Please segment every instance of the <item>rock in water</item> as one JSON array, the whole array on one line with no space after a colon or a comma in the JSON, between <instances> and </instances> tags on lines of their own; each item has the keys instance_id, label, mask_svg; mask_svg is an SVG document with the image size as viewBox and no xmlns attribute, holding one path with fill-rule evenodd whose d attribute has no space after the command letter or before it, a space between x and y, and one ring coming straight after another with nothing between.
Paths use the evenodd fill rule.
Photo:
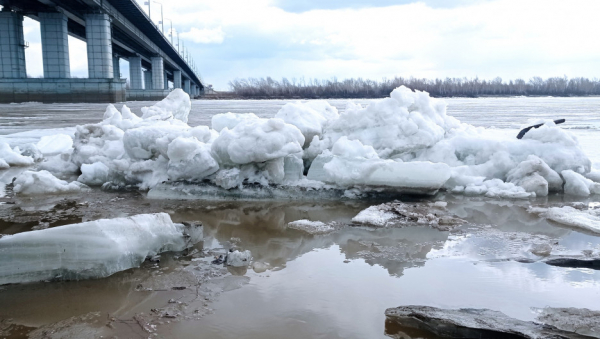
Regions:
<instances>
[{"instance_id":1,"label":"rock in water","mask_svg":"<svg viewBox=\"0 0 600 339\"><path fill-rule=\"evenodd\" d=\"M582 339L590 337L571 332L564 331L552 326L523 321L511 318L500 312L484 309L469 309L447 310L425 306L401 306L401 307L386 309L386 335L394 335L401 331L412 332L416 330L428 332L438 338L525 338L534 339L559 338Z\"/></svg>"}]
</instances>

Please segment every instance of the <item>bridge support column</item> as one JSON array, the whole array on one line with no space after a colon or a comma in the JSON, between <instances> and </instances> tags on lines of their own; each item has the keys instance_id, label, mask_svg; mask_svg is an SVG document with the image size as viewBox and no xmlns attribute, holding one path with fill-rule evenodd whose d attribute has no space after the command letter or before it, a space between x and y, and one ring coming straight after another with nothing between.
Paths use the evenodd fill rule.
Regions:
<instances>
[{"instance_id":1,"label":"bridge support column","mask_svg":"<svg viewBox=\"0 0 600 339\"><path fill-rule=\"evenodd\" d=\"M41 36L43 63L44 78L70 78L70 66L68 42L67 16L62 13L39 13Z\"/></svg>"},{"instance_id":2,"label":"bridge support column","mask_svg":"<svg viewBox=\"0 0 600 339\"><path fill-rule=\"evenodd\" d=\"M141 56L129 57L129 69L130 85L131 89L143 89L143 76L141 64Z\"/></svg>"},{"instance_id":3,"label":"bridge support column","mask_svg":"<svg viewBox=\"0 0 600 339\"><path fill-rule=\"evenodd\" d=\"M173 87L176 88L182 88L181 70L175 70L174 72L174 76Z\"/></svg>"},{"instance_id":4,"label":"bridge support column","mask_svg":"<svg viewBox=\"0 0 600 339\"><path fill-rule=\"evenodd\" d=\"M85 15L88 63L88 70L89 78L114 78L113 72L112 43L110 21L109 15L105 14L92 13Z\"/></svg>"},{"instance_id":5,"label":"bridge support column","mask_svg":"<svg viewBox=\"0 0 600 339\"><path fill-rule=\"evenodd\" d=\"M23 31L23 16L18 13L8 11L6 6L0 13L0 78L26 78L25 46Z\"/></svg>"},{"instance_id":6,"label":"bridge support column","mask_svg":"<svg viewBox=\"0 0 600 339\"><path fill-rule=\"evenodd\" d=\"M163 58L159 56L155 57L151 57L152 70L152 88L155 89L164 89L164 65Z\"/></svg>"},{"instance_id":7,"label":"bridge support column","mask_svg":"<svg viewBox=\"0 0 600 339\"><path fill-rule=\"evenodd\" d=\"M184 81L184 85L183 90L190 95L191 95L190 87L191 83L190 80L186 79Z\"/></svg>"},{"instance_id":8,"label":"bridge support column","mask_svg":"<svg viewBox=\"0 0 600 339\"><path fill-rule=\"evenodd\" d=\"M116 55L114 55L113 58L113 74L115 79L120 79L121 75L120 74L120 65L119 60L120 62L120 57Z\"/></svg>"},{"instance_id":9,"label":"bridge support column","mask_svg":"<svg viewBox=\"0 0 600 339\"><path fill-rule=\"evenodd\" d=\"M169 88L168 85L168 75L166 71L164 73L164 89L168 89Z\"/></svg>"},{"instance_id":10,"label":"bridge support column","mask_svg":"<svg viewBox=\"0 0 600 339\"><path fill-rule=\"evenodd\" d=\"M148 71L144 71L144 88L145 90L149 90L153 89L152 82L152 71L150 70L146 70Z\"/></svg>"}]
</instances>

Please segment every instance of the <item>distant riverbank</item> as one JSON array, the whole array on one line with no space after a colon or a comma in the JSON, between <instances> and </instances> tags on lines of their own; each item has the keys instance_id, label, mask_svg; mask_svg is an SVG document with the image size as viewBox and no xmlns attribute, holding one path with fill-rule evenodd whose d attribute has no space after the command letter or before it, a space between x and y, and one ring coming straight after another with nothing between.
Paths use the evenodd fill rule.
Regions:
<instances>
[{"instance_id":1,"label":"distant riverbank","mask_svg":"<svg viewBox=\"0 0 600 339\"><path fill-rule=\"evenodd\" d=\"M388 97L390 92L397 87L405 86L414 90L427 91L432 97L455 97L459 98L498 97L543 97L547 96L558 97L583 97L600 95L600 79L556 77L544 79L538 77L534 77L527 81L522 79L503 81L500 77L491 80L460 78L433 79L404 78L384 79L380 81L357 79L347 79L339 81L335 78L329 80L309 79L290 79L284 78L278 81L268 77L260 78L237 79L228 83L232 91L214 92L205 95L203 99L354 99L372 99Z\"/></svg>"}]
</instances>

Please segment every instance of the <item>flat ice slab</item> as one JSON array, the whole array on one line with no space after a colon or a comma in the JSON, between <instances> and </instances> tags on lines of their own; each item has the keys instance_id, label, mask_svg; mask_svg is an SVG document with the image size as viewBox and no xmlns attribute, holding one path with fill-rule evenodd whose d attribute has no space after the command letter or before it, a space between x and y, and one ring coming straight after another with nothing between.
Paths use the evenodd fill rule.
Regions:
<instances>
[{"instance_id":1,"label":"flat ice slab","mask_svg":"<svg viewBox=\"0 0 600 339\"><path fill-rule=\"evenodd\" d=\"M595 209L585 210L579 210L569 206L565 206L563 207L557 207L545 208L533 207L529 209L529 212L539 214L539 215L555 222L575 228L583 229L583 230L595 233L600 234L600 210Z\"/></svg>"},{"instance_id":2,"label":"flat ice slab","mask_svg":"<svg viewBox=\"0 0 600 339\"><path fill-rule=\"evenodd\" d=\"M154 214L143 214L124 218L104 219L5 236L0 239L0 284L32 282L57 279L62 280L73 280L106 277L120 271L139 266L146 258L167 251L181 251L197 240L198 232L192 232L192 241L184 236L185 226L181 224L174 224L167 213L158 213Z\"/></svg>"},{"instance_id":3,"label":"flat ice slab","mask_svg":"<svg viewBox=\"0 0 600 339\"><path fill-rule=\"evenodd\" d=\"M293 229L294 229L315 235L318 234L324 234L329 233L335 230L335 228L327 224L320 221L312 221L304 219L303 220L299 220L288 223L287 227Z\"/></svg>"}]
</instances>

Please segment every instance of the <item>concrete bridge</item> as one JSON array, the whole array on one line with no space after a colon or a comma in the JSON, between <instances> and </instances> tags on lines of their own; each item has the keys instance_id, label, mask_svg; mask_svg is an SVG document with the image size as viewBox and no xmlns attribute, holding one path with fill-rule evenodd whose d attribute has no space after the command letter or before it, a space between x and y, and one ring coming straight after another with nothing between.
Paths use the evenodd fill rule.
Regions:
<instances>
[{"instance_id":1,"label":"concrete bridge","mask_svg":"<svg viewBox=\"0 0 600 339\"><path fill-rule=\"evenodd\" d=\"M127 100L155 100L164 98L169 92L167 84L171 80L175 88L182 88L192 97L200 96L204 88L200 78L184 58L160 31L134 0L0 0L3 9L0 13L0 102L119 102ZM27 78L25 56L26 44L24 40L23 21L24 15L40 22L44 78ZM87 42L88 78L70 78L68 35ZM128 59L130 88L126 90L126 80L120 78L119 58Z\"/></svg>"}]
</instances>

